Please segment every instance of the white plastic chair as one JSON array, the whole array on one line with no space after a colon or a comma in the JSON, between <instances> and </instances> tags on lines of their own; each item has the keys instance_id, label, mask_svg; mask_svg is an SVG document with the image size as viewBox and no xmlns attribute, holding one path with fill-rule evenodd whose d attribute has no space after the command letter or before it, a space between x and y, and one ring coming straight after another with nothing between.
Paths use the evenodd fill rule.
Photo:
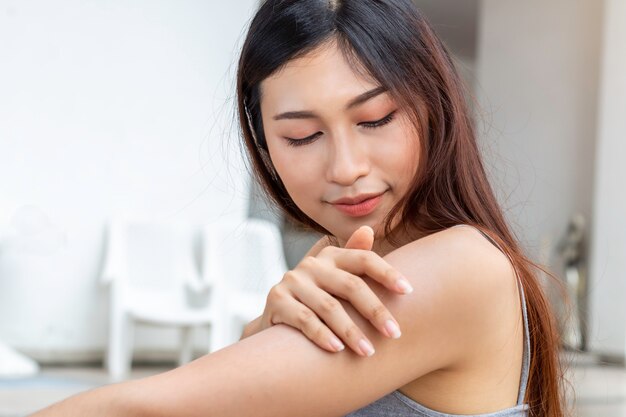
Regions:
<instances>
[{"instance_id":1,"label":"white plastic chair","mask_svg":"<svg viewBox=\"0 0 626 417\"><path fill-rule=\"evenodd\" d=\"M158 325L180 327L182 332L182 345L178 361L180 365L190 361L192 354L192 327L212 324L215 317L214 305L210 301L210 283L203 282L196 267L193 254L193 232L190 226L183 224L167 224L116 219L110 223L102 281L110 289L110 308L109 339L106 363L111 379L120 380L127 377L132 359L134 322L142 322Z\"/></svg>"},{"instance_id":2,"label":"white plastic chair","mask_svg":"<svg viewBox=\"0 0 626 417\"><path fill-rule=\"evenodd\" d=\"M280 281L287 269L280 232L277 226L269 221L257 219L247 219L242 221L208 225L204 227L203 236L204 245L203 270L208 275L205 279L214 283L215 299L212 300L219 311L219 318L211 334L211 351L213 352L238 341L245 325L263 312L267 295L272 286Z\"/></svg>"}]
</instances>

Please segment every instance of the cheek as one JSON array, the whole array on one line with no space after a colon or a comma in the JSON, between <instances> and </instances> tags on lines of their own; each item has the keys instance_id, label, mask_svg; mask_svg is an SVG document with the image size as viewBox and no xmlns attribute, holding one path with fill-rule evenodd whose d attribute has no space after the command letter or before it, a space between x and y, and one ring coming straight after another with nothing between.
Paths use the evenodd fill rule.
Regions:
<instances>
[{"instance_id":1,"label":"cheek","mask_svg":"<svg viewBox=\"0 0 626 417\"><path fill-rule=\"evenodd\" d=\"M419 138L414 134L407 133L407 129L403 129L398 126L386 139L383 145L379 145L376 152L378 163L385 167L385 171L392 175L390 179L399 184L403 184L410 181L416 171L419 160L420 149L419 144Z\"/></svg>"},{"instance_id":2,"label":"cheek","mask_svg":"<svg viewBox=\"0 0 626 417\"><path fill-rule=\"evenodd\" d=\"M421 140L418 133L413 129L408 119L405 116L402 120L403 122L401 125L402 132L400 135L402 139L400 147L403 149L403 153L398 160L401 161L406 172L410 174L410 178L412 178L417 169L419 162Z\"/></svg>"},{"instance_id":3,"label":"cheek","mask_svg":"<svg viewBox=\"0 0 626 417\"><path fill-rule=\"evenodd\" d=\"M315 202L315 199L319 200L321 194L318 189L322 183L317 164L313 163L308 159L305 161L292 155L298 152L289 152L289 158L286 154L273 155L272 160L276 170L291 198L302 211L306 213L311 209L308 206Z\"/></svg>"},{"instance_id":4,"label":"cheek","mask_svg":"<svg viewBox=\"0 0 626 417\"><path fill-rule=\"evenodd\" d=\"M416 172L419 164L420 150L420 143L418 137L408 137L406 145L406 151L402 160L406 172L410 174L409 179L410 181Z\"/></svg>"},{"instance_id":5,"label":"cheek","mask_svg":"<svg viewBox=\"0 0 626 417\"><path fill-rule=\"evenodd\" d=\"M272 158L273 163L276 170L288 190L297 186L303 186L316 181L314 180L319 180L314 164L309 161L303 161L296 158Z\"/></svg>"}]
</instances>

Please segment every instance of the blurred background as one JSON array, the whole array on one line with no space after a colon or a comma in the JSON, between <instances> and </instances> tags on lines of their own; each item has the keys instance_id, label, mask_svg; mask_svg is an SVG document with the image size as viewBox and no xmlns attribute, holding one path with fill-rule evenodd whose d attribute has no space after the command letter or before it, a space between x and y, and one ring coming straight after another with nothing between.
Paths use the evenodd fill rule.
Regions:
<instances>
[{"instance_id":1,"label":"blurred background","mask_svg":"<svg viewBox=\"0 0 626 417\"><path fill-rule=\"evenodd\" d=\"M234 74L237 54L258 0L219 1L156 1L0 0L0 417L20 416L81 390L117 380L158 373L237 340L244 323L262 313L263 292L282 277L281 271L294 266L318 237L285 221L269 206L250 177L242 159L234 113ZM573 301L569 308L561 303L555 284L544 279L557 312L578 413L582 416L626 416L626 279L626 199L620 191L626 178L626 35L626 1L616 0L415 0L447 45L473 96L476 121L489 175L509 221L530 257L554 270ZM146 277L164 282L177 275L176 300L169 300ZM172 314L167 303L181 307Z\"/></svg>"}]
</instances>

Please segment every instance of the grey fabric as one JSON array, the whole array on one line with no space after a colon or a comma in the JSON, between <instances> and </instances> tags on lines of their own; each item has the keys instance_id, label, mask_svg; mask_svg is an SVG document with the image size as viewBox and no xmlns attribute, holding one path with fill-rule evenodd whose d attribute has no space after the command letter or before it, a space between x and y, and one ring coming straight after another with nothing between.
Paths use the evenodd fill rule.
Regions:
<instances>
[{"instance_id":1,"label":"grey fabric","mask_svg":"<svg viewBox=\"0 0 626 417\"><path fill-rule=\"evenodd\" d=\"M433 410L422 405L413 400L399 391L395 390L389 394L364 407L346 415L345 417L454 417L472 417L468 415L447 414ZM524 340L523 359L520 380L520 387L516 406L491 413L475 415L473 417L528 417L529 404L523 403L528 381L530 361L530 343L527 313L524 291L516 271L516 275L521 297L521 301L524 323ZM474 228L477 230L501 251L503 250L495 241L478 229ZM456 225L461 226L473 227L468 225Z\"/></svg>"}]
</instances>

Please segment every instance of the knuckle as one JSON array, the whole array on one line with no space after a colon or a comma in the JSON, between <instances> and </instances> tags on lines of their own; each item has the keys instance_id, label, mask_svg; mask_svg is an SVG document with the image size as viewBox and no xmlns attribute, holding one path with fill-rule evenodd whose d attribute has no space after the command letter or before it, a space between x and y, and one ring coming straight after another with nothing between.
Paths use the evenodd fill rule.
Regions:
<instances>
[{"instance_id":1,"label":"knuckle","mask_svg":"<svg viewBox=\"0 0 626 417\"><path fill-rule=\"evenodd\" d=\"M340 306L340 305L339 301L331 296L328 296L323 299L320 306L321 310L326 313L331 313L337 310Z\"/></svg>"},{"instance_id":2,"label":"knuckle","mask_svg":"<svg viewBox=\"0 0 626 417\"><path fill-rule=\"evenodd\" d=\"M311 332L310 337L311 339L320 341L324 339L325 333L325 327L320 321Z\"/></svg>"},{"instance_id":3,"label":"knuckle","mask_svg":"<svg viewBox=\"0 0 626 417\"><path fill-rule=\"evenodd\" d=\"M274 301L279 300L283 298L285 294L280 284L273 285L269 292L267 298L268 301Z\"/></svg>"},{"instance_id":4,"label":"knuckle","mask_svg":"<svg viewBox=\"0 0 626 417\"><path fill-rule=\"evenodd\" d=\"M335 252L337 248L333 246L327 246L321 249L320 254L322 254L325 256L332 256Z\"/></svg>"},{"instance_id":5,"label":"knuckle","mask_svg":"<svg viewBox=\"0 0 626 417\"><path fill-rule=\"evenodd\" d=\"M370 259L372 252L364 250L359 250L358 254L358 258L360 262L368 262L372 261Z\"/></svg>"},{"instance_id":6,"label":"knuckle","mask_svg":"<svg viewBox=\"0 0 626 417\"><path fill-rule=\"evenodd\" d=\"M380 317L384 317L387 316L387 310L382 304L378 304L374 306L373 306L371 310L371 318L376 319Z\"/></svg>"},{"instance_id":7,"label":"knuckle","mask_svg":"<svg viewBox=\"0 0 626 417\"><path fill-rule=\"evenodd\" d=\"M354 324L350 324L344 331L343 334L345 338L345 340L355 340L360 337L360 331L358 327Z\"/></svg>"},{"instance_id":8,"label":"knuckle","mask_svg":"<svg viewBox=\"0 0 626 417\"><path fill-rule=\"evenodd\" d=\"M377 263L372 252L362 252L360 255L360 261L362 265L365 270L371 270L375 267Z\"/></svg>"},{"instance_id":9,"label":"knuckle","mask_svg":"<svg viewBox=\"0 0 626 417\"><path fill-rule=\"evenodd\" d=\"M361 289L363 284L363 282L361 278L351 275L350 275L346 277L345 284L346 291L350 292L355 292Z\"/></svg>"},{"instance_id":10,"label":"knuckle","mask_svg":"<svg viewBox=\"0 0 626 417\"><path fill-rule=\"evenodd\" d=\"M299 279L298 275L294 270L290 270L285 273L283 277L283 281L288 284L293 284L298 283Z\"/></svg>"},{"instance_id":11,"label":"knuckle","mask_svg":"<svg viewBox=\"0 0 626 417\"><path fill-rule=\"evenodd\" d=\"M311 310L307 309L301 309L297 314L296 319L296 323L303 328L305 328L310 321L315 317L315 315Z\"/></svg>"},{"instance_id":12,"label":"knuckle","mask_svg":"<svg viewBox=\"0 0 626 417\"><path fill-rule=\"evenodd\" d=\"M397 278L398 274L394 268L390 267L385 270L385 277L390 280Z\"/></svg>"},{"instance_id":13,"label":"knuckle","mask_svg":"<svg viewBox=\"0 0 626 417\"><path fill-rule=\"evenodd\" d=\"M300 263L300 266L306 269L308 269L312 267L316 264L317 259L314 257L309 255L303 258Z\"/></svg>"}]
</instances>

